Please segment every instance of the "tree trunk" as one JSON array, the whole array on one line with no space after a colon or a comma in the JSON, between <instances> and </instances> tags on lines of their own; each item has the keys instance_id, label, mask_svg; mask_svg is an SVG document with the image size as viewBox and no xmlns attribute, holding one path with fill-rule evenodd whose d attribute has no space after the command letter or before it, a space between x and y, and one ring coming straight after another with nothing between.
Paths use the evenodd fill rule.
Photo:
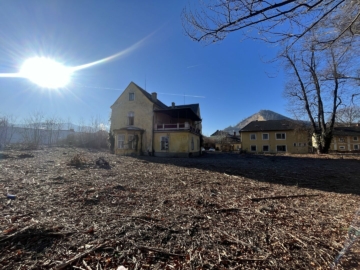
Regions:
<instances>
[{"instance_id":1,"label":"tree trunk","mask_svg":"<svg viewBox=\"0 0 360 270\"><path fill-rule=\"evenodd\" d=\"M318 150L316 151L320 154L325 154L329 152L331 144L332 138L332 132L330 132L324 131L326 132L316 133L315 134L315 139L318 146Z\"/></svg>"}]
</instances>

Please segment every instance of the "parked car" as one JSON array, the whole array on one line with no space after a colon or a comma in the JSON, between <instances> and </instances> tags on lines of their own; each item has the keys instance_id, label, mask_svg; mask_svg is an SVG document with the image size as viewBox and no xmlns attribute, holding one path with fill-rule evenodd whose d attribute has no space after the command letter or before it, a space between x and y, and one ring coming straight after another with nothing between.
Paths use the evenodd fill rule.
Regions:
<instances>
[{"instance_id":1,"label":"parked car","mask_svg":"<svg viewBox=\"0 0 360 270\"><path fill-rule=\"evenodd\" d=\"M201 152L204 152L205 150L205 148L203 147L201 147Z\"/></svg>"},{"instance_id":2,"label":"parked car","mask_svg":"<svg viewBox=\"0 0 360 270\"><path fill-rule=\"evenodd\" d=\"M207 151L213 152L216 150L213 148L209 148L209 150Z\"/></svg>"}]
</instances>

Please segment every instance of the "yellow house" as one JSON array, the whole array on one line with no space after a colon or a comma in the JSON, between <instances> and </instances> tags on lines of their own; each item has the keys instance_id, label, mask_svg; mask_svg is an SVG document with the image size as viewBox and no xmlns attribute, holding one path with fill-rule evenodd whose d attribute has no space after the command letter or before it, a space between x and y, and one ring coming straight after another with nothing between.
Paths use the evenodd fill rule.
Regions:
<instances>
[{"instance_id":1,"label":"yellow house","mask_svg":"<svg viewBox=\"0 0 360 270\"><path fill-rule=\"evenodd\" d=\"M140 155L144 154L167 157L186 157L200 155L200 143L201 127L200 109L199 104L193 104L177 106L173 102L171 106L167 106L157 99L157 93L149 93L134 83L131 82L111 107L111 125L110 130L115 138L115 153L122 155Z\"/></svg>"},{"instance_id":2,"label":"yellow house","mask_svg":"<svg viewBox=\"0 0 360 270\"><path fill-rule=\"evenodd\" d=\"M360 150L360 128L359 126L356 126L352 127L335 127L333 133L333 137L330 148L330 151L336 151L343 152L341 151L350 152L359 152Z\"/></svg>"},{"instance_id":3,"label":"yellow house","mask_svg":"<svg viewBox=\"0 0 360 270\"><path fill-rule=\"evenodd\" d=\"M305 125L300 122L289 120L270 120L266 121L253 121L240 130L242 150L252 153L296 153L300 154L309 152L309 132Z\"/></svg>"}]
</instances>

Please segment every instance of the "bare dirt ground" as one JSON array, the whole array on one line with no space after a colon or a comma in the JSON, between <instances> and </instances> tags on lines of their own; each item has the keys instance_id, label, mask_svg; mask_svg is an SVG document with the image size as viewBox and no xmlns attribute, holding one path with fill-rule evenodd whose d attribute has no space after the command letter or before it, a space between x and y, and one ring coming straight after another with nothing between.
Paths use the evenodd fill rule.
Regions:
<instances>
[{"instance_id":1,"label":"bare dirt ground","mask_svg":"<svg viewBox=\"0 0 360 270\"><path fill-rule=\"evenodd\" d=\"M300 156L267 156L209 153L199 158L183 159L170 159L151 157L119 157L105 152L66 148L46 148L41 150L31 151L8 150L0 153L0 188L3 192L0 198L0 269L117 269L120 265L130 269L329 269L345 246L350 245L334 269L358 269L360 265L360 246L358 241L360 218L356 213L360 200L360 158L355 156L306 155ZM7 194L17 195L15 200L7 199ZM103 161L109 162L109 169Z\"/></svg>"}]
</instances>

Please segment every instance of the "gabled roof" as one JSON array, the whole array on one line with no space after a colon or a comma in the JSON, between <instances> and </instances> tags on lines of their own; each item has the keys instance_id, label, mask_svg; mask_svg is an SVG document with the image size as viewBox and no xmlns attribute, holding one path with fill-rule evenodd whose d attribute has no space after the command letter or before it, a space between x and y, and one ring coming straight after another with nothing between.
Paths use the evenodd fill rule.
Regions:
<instances>
[{"instance_id":1,"label":"gabled roof","mask_svg":"<svg viewBox=\"0 0 360 270\"><path fill-rule=\"evenodd\" d=\"M229 133L225 131L221 130L217 130L212 134L209 136L222 136L230 134Z\"/></svg>"},{"instance_id":2,"label":"gabled roof","mask_svg":"<svg viewBox=\"0 0 360 270\"><path fill-rule=\"evenodd\" d=\"M306 128L306 125L302 122L291 120L270 120L266 121L253 121L240 130L240 132L253 131L280 131L293 130L297 128Z\"/></svg>"},{"instance_id":3,"label":"gabled roof","mask_svg":"<svg viewBox=\"0 0 360 270\"><path fill-rule=\"evenodd\" d=\"M338 136L360 136L360 128L359 126L356 126L352 127L334 127L333 134L333 135Z\"/></svg>"},{"instance_id":4,"label":"gabled roof","mask_svg":"<svg viewBox=\"0 0 360 270\"><path fill-rule=\"evenodd\" d=\"M167 106L158 99L157 100L156 102L153 101L152 96L152 95L133 82L130 83L134 84L150 101L154 103L161 108L165 109L169 107Z\"/></svg>"}]
</instances>

